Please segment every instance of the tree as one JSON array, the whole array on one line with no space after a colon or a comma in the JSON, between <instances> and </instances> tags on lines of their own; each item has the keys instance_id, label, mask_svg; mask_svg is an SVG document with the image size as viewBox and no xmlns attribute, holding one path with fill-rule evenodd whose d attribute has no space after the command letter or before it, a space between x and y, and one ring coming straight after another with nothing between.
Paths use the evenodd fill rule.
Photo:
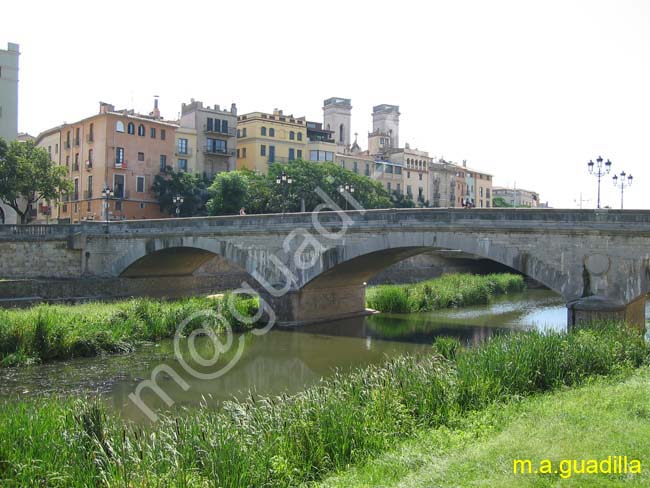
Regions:
<instances>
[{"instance_id":1,"label":"tree","mask_svg":"<svg viewBox=\"0 0 650 488\"><path fill-rule=\"evenodd\" d=\"M416 206L410 195L400 192L394 191L391 196L394 208L413 208Z\"/></svg>"},{"instance_id":2,"label":"tree","mask_svg":"<svg viewBox=\"0 0 650 488\"><path fill-rule=\"evenodd\" d=\"M248 175L240 171L218 173L209 189L211 197L207 204L208 212L212 215L236 215L242 207L246 207L249 200L248 190L249 186Z\"/></svg>"},{"instance_id":3,"label":"tree","mask_svg":"<svg viewBox=\"0 0 650 488\"><path fill-rule=\"evenodd\" d=\"M31 210L39 200L57 200L61 193L71 191L72 185L68 180L66 168L52 164L49 154L45 149L36 147L32 141L21 142L12 141L9 145L0 137L0 200L17 212L22 224L27 224L32 219Z\"/></svg>"},{"instance_id":4,"label":"tree","mask_svg":"<svg viewBox=\"0 0 650 488\"><path fill-rule=\"evenodd\" d=\"M508 208L513 206L507 202L503 197L494 197L493 200L493 207L502 208Z\"/></svg>"},{"instance_id":5,"label":"tree","mask_svg":"<svg viewBox=\"0 0 650 488\"><path fill-rule=\"evenodd\" d=\"M210 182L206 176L192 174L185 172L175 172L171 171L166 175L156 175L152 186L152 190L159 202L161 211L175 216L176 206L173 202L174 196L183 196L183 202L180 207L180 215L186 217L207 215L206 204L209 198L208 186Z\"/></svg>"}]
</instances>

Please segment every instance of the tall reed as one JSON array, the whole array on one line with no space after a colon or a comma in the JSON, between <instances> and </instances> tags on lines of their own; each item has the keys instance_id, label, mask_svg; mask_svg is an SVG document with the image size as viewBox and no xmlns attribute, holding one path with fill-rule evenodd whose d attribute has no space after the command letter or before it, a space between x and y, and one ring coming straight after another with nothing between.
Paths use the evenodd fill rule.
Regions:
<instances>
[{"instance_id":1,"label":"tall reed","mask_svg":"<svg viewBox=\"0 0 650 488\"><path fill-rule=\"evenodd\" d=\"M649 362L650 349L638 332L612 325L567 333L522 333L496 337L475 348L461 349L453 340L439 339L430 355L400 357L346 374L338 374L297 395L268 398L251 397L245 401L230 402L216 410L203 406L170 412L154 425L131 425L120 420L95 401L44 399L7 403L0 411L0 486L176 486L199 487L296 486L323 477L326 473L365 461L428 426L454 425L460 415L490 403L560 387L576 385L595 375L606 375Z\"/></svg>"}]
</instances>

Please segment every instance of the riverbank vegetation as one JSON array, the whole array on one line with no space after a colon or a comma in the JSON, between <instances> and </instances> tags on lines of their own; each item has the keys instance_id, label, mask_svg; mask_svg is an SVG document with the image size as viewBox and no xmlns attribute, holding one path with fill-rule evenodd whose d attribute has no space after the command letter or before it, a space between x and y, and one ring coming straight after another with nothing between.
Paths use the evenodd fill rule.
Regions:
<instances>
[{"instance_id":1,"label":"riverbank vegetation","mask_svg":"<svg viewBox=\"0 0 650 488\"><path fill-rule=\"evenodd\" d=\"M506 404L537 393L580 384L600 375L624 374L650 360L649 348L638 331L619 325L606 325L564 333L527 332L494 337L477 347L463 348L454 339L437 339L430 355L400 357L346 374L338 374L297 395L264 399L252 395L248 400L225 403L221 409L202 407L171 412L152 425L127 424L98 403L88 400L39 399L6 403L0 411L0 481L7 486L216 486L233 487L256 486L297 486L365 461L430 428L457 428L462 420L496 404Z\"/></svg>"},{"instance_id":2,"label":"riverbank vegetation","mask_svg":"<svg viewBox=\"0 0 650 488\"><path fill-rule=\"evenodd\" d=\"M382 312L405 313L421 312L456 307L484 304L488 303L494 296L525 290L524 276L504 272L503 274L476 275L468 274L450 274L415 284L385 285L369 287L366 300L368 307Z\"/></svg>"},{"instance_id":3,"label":"riverbank vegetation","mask_svg":"<svg viewBox=\"0 0 650 488\"><path fill-rule=\"evenodd\" d=\"M235 329L240 329L246 326L233 317L225 303L231 298L228 294L217 298L191 298L169 301L142 298L104 303L97 302L73 305L39 305L26 309L0 309L0 367L45 362L53 360L132 351L139 343L159 340L164 338L173 337L180 324L202 311L221 311L225 322ZM257 310L257 300L233 296L233 300L238 311L248 317L253 317ZM202 325L206 319L206 314L199 314L195 320L190 320L186 328L187 332ZM225 323L214 323L216 329L224 327Z\"/></svg>"}]
</instances>

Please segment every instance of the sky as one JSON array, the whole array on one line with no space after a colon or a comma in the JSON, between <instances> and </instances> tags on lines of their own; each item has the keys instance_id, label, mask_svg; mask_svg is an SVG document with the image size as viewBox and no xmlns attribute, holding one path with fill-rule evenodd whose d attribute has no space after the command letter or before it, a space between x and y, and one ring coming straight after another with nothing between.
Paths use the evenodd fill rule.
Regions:
<instances>
[{"instance_id":1,"label":"sky","mask_svg":"<svg viewBox=\"0 0 650 488\"><path fill-rule=\"evenodd\" d=\"M650 208L650 198L645 194L650 182L650 0L526 0L338 1L214 2L182 1L40 2L26 0L3 3L0 48L11 42L20 43L19 130L33 135L66 121L71 122L97 113L100 100L145 113L151 112L154 94L159 96L162 116L173 120L190 98L227 107L236 102L239 113L280 110L322 122L322 100L334 96L352 99L352 132L358 132L361 146L366 147L373 105L386 103L400 106L400 142L456 162L494 174L494 184L534 190L554 208L572 208L596 206L597 179L587 173L587 162L599 156L612 161L612 173L602 179L602 205L620 209L620 190L614 188L611 176L622 171L634 176L634 184L625 191L625 208Z\"/></svg>"}]
</instances>

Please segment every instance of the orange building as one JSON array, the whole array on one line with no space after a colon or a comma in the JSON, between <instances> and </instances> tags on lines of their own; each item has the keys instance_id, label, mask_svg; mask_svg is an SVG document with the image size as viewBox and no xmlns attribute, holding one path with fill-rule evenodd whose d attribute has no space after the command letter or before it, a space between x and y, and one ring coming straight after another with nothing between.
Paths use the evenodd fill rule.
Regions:
<instances>
[{"instance_id":1,"label":"orange building","mask_svg":"<svg viewBox=\"0 0 650 488\"><path fill-rule=\"evenodd\" d=\"M69 195L64 195L57 208L46 209L50 221L74 223L85 220L114 220L159 218L167 216L161 213L159 205L151 190L155 175L165 172L173 163L175 148L175 131L179 124L161 120L156 99L154 110L148 115L135 114L132 110L116 111L113 105L101 102L99 113L75 123L63 125L42 133L37 139L37 145L48 148L53 138L60 140L60 147L52 163L63 165L67 168L73 188ZM102 191L105 187L113 191L111 199L104 199ZM38 220L44 220L39 214Z\"/></svg>"}]
</instances>

